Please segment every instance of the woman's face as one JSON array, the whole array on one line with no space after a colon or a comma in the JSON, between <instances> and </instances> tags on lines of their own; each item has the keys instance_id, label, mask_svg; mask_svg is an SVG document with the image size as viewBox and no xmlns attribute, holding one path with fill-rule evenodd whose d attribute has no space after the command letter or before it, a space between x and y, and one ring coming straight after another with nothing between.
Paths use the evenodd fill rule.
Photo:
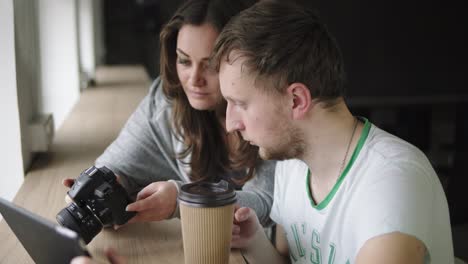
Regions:
<instances>
[{"instance_id":1,"label":"woman's face","mask_svg":"<svg viewBox=\"0 0 468 264\"><path fill-rule=\"evenodd\" d=\"M177 53L176 66L178 77L183 88L192 107L198 110L213 110L222 99L219 86L218 74L214 71L208 68L209 58L214 47L215 41L219 34L215 28L208 24L203 24L199 26L186 24L178 32L176 52Z\"/></svg>"}]
</instances>

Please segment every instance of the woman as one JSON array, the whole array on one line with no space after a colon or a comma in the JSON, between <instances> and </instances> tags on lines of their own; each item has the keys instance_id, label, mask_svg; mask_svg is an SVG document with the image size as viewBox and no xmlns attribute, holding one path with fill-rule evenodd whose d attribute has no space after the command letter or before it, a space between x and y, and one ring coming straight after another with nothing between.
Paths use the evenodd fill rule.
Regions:
<instances>
[{"instance_id":1,"label":"woman","mask_svg":"<svg viewBox=\"0 0 468 264\"><path fill-rule=\"evenodd\" d=\"M216 39L221 30L231 17L253 4L254 0L193 0L184 3L161 31L161 77L155 80L149 92L129 119L117 138L96 161L97 167L106 166L119 176L119 180L131 195L136 196L136 202L128 205L127 210L138 212L129 222L155 221L178 216L177 195L181 183L202 180L217 181L221 179L227 180L241 188L237 193L239 205L254 208L264 226L268 224L273 191L274 162L258 161L258 148L242 140L239 134L228 134L225 129L225 105L220 92L218 74L209 68L209 59ZM64 184L69 186L72 180L66 180Z\"/></svg>"}]
</instances>

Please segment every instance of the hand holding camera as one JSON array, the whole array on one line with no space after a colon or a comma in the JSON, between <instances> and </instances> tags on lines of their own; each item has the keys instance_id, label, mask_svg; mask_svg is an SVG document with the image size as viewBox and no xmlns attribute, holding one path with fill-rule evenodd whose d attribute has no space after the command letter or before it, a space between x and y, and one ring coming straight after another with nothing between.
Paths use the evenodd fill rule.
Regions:
<instances>
[{"instance_id":1,"label":"hand holding camera","mask_svg":"<svg viewBox=\"0 0 468 264\"><path fill-rule=\"evenodd\" d=\"M138 194L135 202L128 205L126 210L138 212L136 216L132 218L129 222L141 222L158 221L168 219L173 214L176 209L178 192L175 183L164 181L156 182L150 184L141 190Z\"/></svg>"},{"instance_id":2,"label":"hand holding camera","mask_svg":"<svg viewBox=\"0 0 468 264\"><path fill-rule=\"evenodd\" d=\"M132 202L129 196L125 190L117 181L115 174L106 167L98 168L92 166L86 170L76 179L68 192L68 196L74 201L59 212L56 217L58 223L78 233L87 244L105 227L116 225L123 225L137 213L133 212L127 212L125 209L128 204Z\"/></svg>"},{"instance_id":3,"label":"hand holding camera","mask_svg":"<svg viewBox=\"0 0 468 264\"><path fill-rule=\"evenodd\" d=\"M137 196L135 202L131 203L131 200L123 188L118 182L118 177L105 167L99 168L94 167L94 166L84 171L77 179L66 179L62 182L64 186L71 188L65 199L70 205L57 214L57 219L61 225L65 226L75 231L82 236L86 243L89 243L95 235L101 231L102 227L98 228L101 225L97 224L96 230L83 230L79 226L73 229L71 223L75 222L88 221L84 219L81 221L79 215L75 217L79 220L60 220L72 213L67 212L67 208L77 210L76 207L83 207L88 208L85 202L78 202L83 206L78 206L76 199L71 196L76 196L77 188L82 188L83 181L90 182L97 188L97 184L103 184L102 180L96 180L91 181L90 176L86 172L96 170L93 174L92 172L92 177L99 177L102 179L102 176L108 174L110 178L116 177L116 180L112 180L112 184L116 189L113 195L127 198L120 201L120 205L117 214L128 214L132 216L123 223L114 222L108 225L100 224L105 227L113 225L116 227L125 223L159 221L167 219L173 215L177 207L177 198L178 192L175 183L163 181L151 183L140 191ZM87 192L89 196L94 196L92 186L91 189L82 190L81 192ZM85 239L84 235L91 232L95 234L88 234L89 238ZM68 221L62 225L62 221ZM86 215L91 214L85 211ZM84 197L84 194L79 195Z\"/></svg>"}]
</instances>

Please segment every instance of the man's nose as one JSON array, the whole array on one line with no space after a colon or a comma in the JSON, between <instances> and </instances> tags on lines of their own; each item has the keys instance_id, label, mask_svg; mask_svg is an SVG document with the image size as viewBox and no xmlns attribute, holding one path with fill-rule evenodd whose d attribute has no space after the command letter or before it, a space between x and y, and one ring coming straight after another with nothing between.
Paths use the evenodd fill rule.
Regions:
<instances>
[{"instance_id":1,"label":"man's nose","mask_svg":"<svg viewBox=\"0 0 468 264\"><path fill-rule=\"evenodd\" d=\"M226 129L228 133L232 132L239 131L243 130L245 128L242 123L240 119L237 116L235 112L235 110L233 110L229 103L228 103L226 111Z\"/></svg>"}]
</instances>

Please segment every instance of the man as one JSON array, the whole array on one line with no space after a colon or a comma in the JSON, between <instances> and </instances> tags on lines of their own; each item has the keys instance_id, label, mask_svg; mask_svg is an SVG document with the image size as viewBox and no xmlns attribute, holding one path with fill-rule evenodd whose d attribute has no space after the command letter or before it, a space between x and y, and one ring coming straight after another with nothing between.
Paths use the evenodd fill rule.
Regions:
<instances>
[{"instance_id":1,"label":"man","mask_svg":"<svg viewBox=\"0 0 468 264\"><path fill-rule=\"evenodd\" d=\"M275 249L265 236L254 212L248 208L237 209L235 213L232 247L244 248L250 263L283 263L289 259L294 263L453 263L453 251L448 208L445 195L437 176L424 154L415 147L371 124L369 120L351 115L343 96L344 69L342 58L337 45L324 26L312 12L281 1L261 1L232 20L223 30L214 49L213 63L219 71L221 90L227 102L226 126L228 131L241 133L244 139L259 147L261 158L284 160L277 165L275 176L275 193L271 217L278 225Z\"/></svg>"}]
</instances>

